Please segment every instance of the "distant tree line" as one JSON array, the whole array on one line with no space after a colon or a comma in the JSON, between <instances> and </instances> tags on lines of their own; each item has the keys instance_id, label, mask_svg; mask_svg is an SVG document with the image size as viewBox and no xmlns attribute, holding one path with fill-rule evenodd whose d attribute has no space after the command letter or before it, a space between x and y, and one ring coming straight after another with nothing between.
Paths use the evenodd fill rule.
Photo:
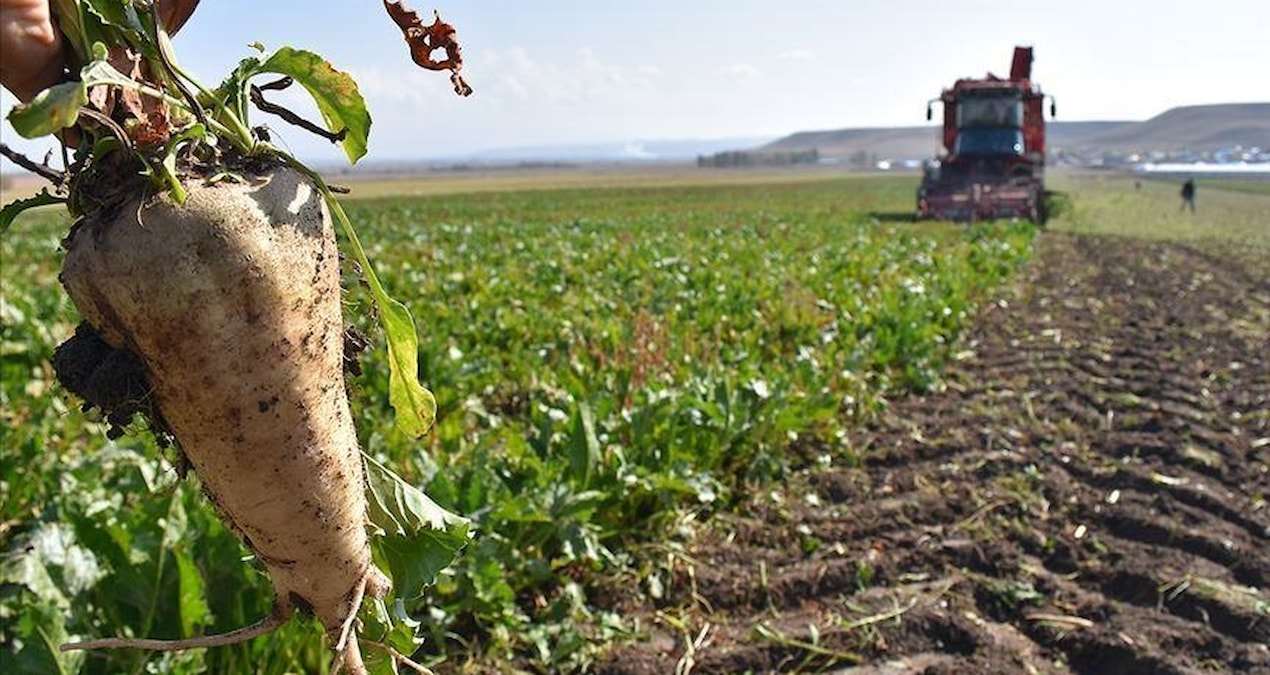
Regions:
<instances>
[{"instance_id":1,"label":"distant tree line","mask_svg":"<svg viewBox=\"0 0 1270 675\"><path fill-rule=\"evenodd\" d=\"M817 149L813 148L808 150L776 152L727 151L708 155L698 155L697 162L699 168L731 168L784 166L817 164L820 160L820 155Z\"/></svg>"}]
</instances>

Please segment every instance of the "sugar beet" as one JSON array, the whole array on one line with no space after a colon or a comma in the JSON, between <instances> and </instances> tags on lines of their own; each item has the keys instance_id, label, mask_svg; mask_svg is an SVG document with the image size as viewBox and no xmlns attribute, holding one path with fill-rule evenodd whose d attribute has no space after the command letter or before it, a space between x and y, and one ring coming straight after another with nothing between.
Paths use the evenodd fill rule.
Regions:
<instances>
[{"instance_id":1,"label":"sugar beet","mask_svg":"<svg viewBox=\"0 0 1270 675\"><path fill-rule=\"evenodd\" d=\"M367 538L363 466L344 386L339 257L330 216L319 192L299 171L278 167L240 181L187 185L188 198L180 207L163 195L140 196L112 211L116 217L84 220L68 238L62 280L83 318L111 347L136 354L147 370L151 404L164 420L216 509L265 565L276 591L273 615L261 625L270 629L298 610L312 611L339 645L341 662L357 673L362 667L356 640L347 638L363 592L379 596L389 584L372 562ZM176 650L189 644L147 641L133 645ZM122 646L98 640L77 647Z\"/></svg>"}]
</instances>

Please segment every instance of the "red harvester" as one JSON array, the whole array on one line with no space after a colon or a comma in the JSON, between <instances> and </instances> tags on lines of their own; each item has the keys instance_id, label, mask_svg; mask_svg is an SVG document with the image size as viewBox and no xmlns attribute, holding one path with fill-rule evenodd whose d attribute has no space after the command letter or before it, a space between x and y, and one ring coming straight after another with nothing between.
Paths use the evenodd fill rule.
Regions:
<instances>
[{"instance_id":1,"label":"red harvester","mask_svg":"<svg viewBox=\"0 0 1270 675\"><path fill-rule=\"evenodd\" d=\"M917 218L968 221L1002 218L1026 218L1039 223L1046 219L1044 177L1045 151L1044 93L1031 79L1032 47L1015 47L1009 80L990 74L982 79L960 79L927 104L927 120L932 119L932 106L935 101L943 102L944 118L941 149L938 159L928 162L917 195ZM1055 104L1050 96L1050 115L1055 116Z\"/></svg>"}]
</instances>

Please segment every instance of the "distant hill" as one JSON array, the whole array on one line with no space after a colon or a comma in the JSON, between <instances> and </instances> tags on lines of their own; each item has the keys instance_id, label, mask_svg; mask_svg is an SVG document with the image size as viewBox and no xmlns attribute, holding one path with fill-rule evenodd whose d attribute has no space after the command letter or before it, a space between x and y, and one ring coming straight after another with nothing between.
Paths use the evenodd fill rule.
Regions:
<instances>
[{"instance_id":1,"label":"distant hill","mask_svg":"<svg viewBox=\"0 0 1270 675\"><path fill-rule=\"evenodd\" d=\"M1179 151L1207 152L1235 146L1270 148L1270 103L1245 103L1180 107L1171 109L1146 121L1127 124L1081 139L1079 146L1087 150L1098 150L1110 152Z\"/></svg>"},{"instance_id":2,"label":"distant hill","mask_svg":"<svg viewBox=\"0 0 1270 675\"><path fill-rule=\"evenodd\" d=\"M795 152L816 149L823 159L847 160L855 156L892 159L913 158L923 158L933 154L937 146L938 130L936 126L920 127L863 128L799 132L772 142L755 149L756 152Z\"/></svg>"},{"instance_id":3,"label":"distant hill","mask_svg":"<svg viewBox=\"0 0 1270 675\"><path fill-rule=\"evenodd\" d=\"M1270 148L1270 103L1243 103L1179 107L1171 109L1146 121L1122 121L1048 122L1049 144L1052 149L1083 154L1190 151L1199 153L1210 152L1234 146ZM916 127L866 128L799 132L755 148L754 152L790 152L816 149L822 157L848 161L852 158L920 159L932 156L938 147L939 125L934 124Z\"/></svg>"}]
</instances>

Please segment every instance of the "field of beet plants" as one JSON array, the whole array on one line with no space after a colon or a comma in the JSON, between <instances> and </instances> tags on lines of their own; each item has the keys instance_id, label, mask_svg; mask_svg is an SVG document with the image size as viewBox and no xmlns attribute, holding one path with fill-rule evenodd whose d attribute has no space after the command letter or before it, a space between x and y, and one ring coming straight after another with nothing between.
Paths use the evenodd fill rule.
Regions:
<instances>
[{"instance_id":1,"label":"field of beet plants","mask_svg":"<svg viewBox=\"0 0 1270 675\"><path fill-rule=\"evenodd\" d=\"M420 445L393 431L382 348L369 350L348 382L363 445L446 507L472 519L477 535L426 596L392 608L428 628L416 658L441 671L477 668L555 671L582 668L604 646L631 634L634 627L604 603L605 588L637 586L656 597L666 561L708 519L796 468L857 462L846 430L877 413L890 395L940 387L941 364L954 357L953 339L1030 254L1035 229L1027 224L913 224L900 217L911 209L913 179L853 177L749 184L565 188L346 201L346 206L389 293L409 304L419 326L421 376L439 400L438 426ZM113 442L55 382L49 357L78 321L56 278L66 221L38 213L24 217L0 238L0 427L4 439L0 477L0 655L10 673L315 673L328 667L320 625L300 622L245 645L163 655L129 651L60 654L55 646L71 637L130 636L175 638L225 631L254 622L269 612L270 584L243 546L219 523L193 478L179 480L164 451L137 425ZM346 319L380 342L367 294L352 263L345 264Z\"/></svg>"}]
</instances>

